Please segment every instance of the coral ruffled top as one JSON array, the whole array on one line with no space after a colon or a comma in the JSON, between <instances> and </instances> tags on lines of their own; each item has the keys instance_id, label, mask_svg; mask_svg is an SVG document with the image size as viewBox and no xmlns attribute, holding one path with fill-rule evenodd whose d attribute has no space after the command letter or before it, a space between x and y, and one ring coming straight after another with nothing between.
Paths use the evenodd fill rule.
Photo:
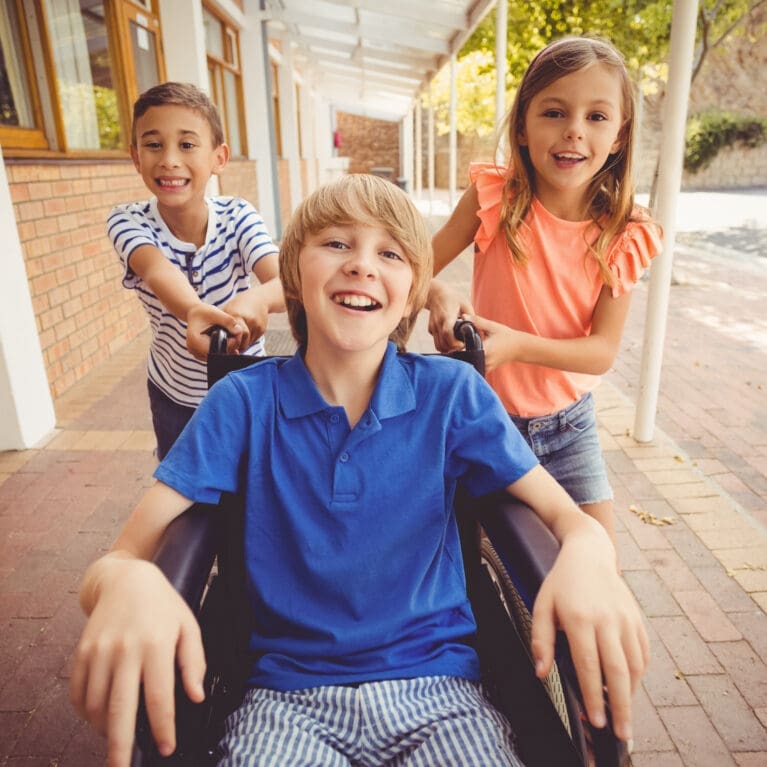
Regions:
<instances>
[{"instance_id":1,"label":"coral ruffled top","mask_svg":"<svg viewBox=\"0 0 767 767\"><path fill-rule=\"evenodd\" d=\"M528 258L526 265L518 266L512 262L500 224L501 203L506 171L491 164L473 164L470 168L470 178L478 192L480 225L476 234L472 296L473 305L479 315L516 329L547 338L574 338L590 334L593 311L604 284L596 261L588 251L584 234L595 240L596 226L593 221L573 222L555 218L535 197L520 233ZM570 405L598 384L599 376L567 372L526 363L508 362L486 376L509 412L524 417L536 417L556 412ZM630 223L611 245L607 257L608 268L614 279L612 295L616 297L630 291L661 246L661 234L658 225L647 219Z\"/></svg>"}]
</instances>

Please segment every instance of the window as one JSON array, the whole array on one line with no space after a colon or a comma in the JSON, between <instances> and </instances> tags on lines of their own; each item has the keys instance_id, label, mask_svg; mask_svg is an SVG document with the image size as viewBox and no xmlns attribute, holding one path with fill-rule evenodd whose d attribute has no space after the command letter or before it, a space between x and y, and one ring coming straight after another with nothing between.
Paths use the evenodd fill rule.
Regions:
<instances>
[{"instance_id":1,"label":"window","mask_svg":"<svg viewBox=\"0 0 767 767\"><path fill-rule=\"evenodd\" d=\"M239 39L237 30L206 6L203 10L207 59L212 99L218 108L221 115L226 140L230 148L232 156L243 156L247 154L247 148L245 142L245 128L242 116L244 114L242 92L242 81L240 63Z\"/></svg>"},{"instance_id":2,"label":"window","mask_svg":"<svg viewBox=\"0 0 767 767\"><path fill-rule=\"evenodd\" d=\"M4 148L17 155L31 149L45 149L76 153L126 149L131 107L139 93L164 79L164 65L159 37L159 19L156 0L0 0L0 140Z\"/></svg>"},{"instance_id":3,"label":"window","mask_svg":"<svg viewBox=\"0 0 767 767\"><path fill-rule=\"evenodd\" d=\"M35 149L44 149L48 147L48 141L42 129L42 117L38 94L33 74L33 61L24 10L20 0L7 0L0 4L0 143L4 146L17 146Z\"/></svg>"}]
</instances>

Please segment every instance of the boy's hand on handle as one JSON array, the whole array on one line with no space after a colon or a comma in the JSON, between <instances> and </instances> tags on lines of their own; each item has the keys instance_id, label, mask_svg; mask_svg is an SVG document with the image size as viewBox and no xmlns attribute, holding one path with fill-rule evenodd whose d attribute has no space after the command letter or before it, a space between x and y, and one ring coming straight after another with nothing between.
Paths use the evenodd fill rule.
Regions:
<instances>
[{"instance_id":1,"label":"boy's hand on handle","mask_svg":"<svg viewBox=\"0 0 767 767\"><path fill-rule=\"evenodd\" d=\"M247 291L240 293L221 308L229 315L237 318L246 328L245 336L241 341L237 351L243 352L257 339L261 337L266 332L269 314L269 305L265 302L258 299L258 286L251 288Z\"/></svg>"},{"instance_id":2,"label":"boy's hand on handle","mask_svg":"<svg viewBox=\"0 0 767 767\"><path fill-rule=\"evenodd\" d=\"M461 348L462 344L455 336L454 331L455 321L465 313L473 313L473 307L462 295L437 279L432 279L430 286L427 304L429 311L429 318L428 329L434 340L435 348L442 353L447 353Z\"/></svg>"},{"instance_id":3,"label":"boy's hand on handle","mask_svg":"<svg viewBox=\"0 0 767 767\"><path fill-rule=\"evenodd\" d=\"M586 527L593 528L580 530L566 539L554 566L542 584L533 611L532 647L539 679L547 675L553 663L556 632L558 628L566 633L589 720L596 727L605 727L604 685L607 689L615 735L625 741L632 739L631 699L649 662L649 643L641 613L632 594L617 571L613 547L598 523L588 518Z\"/></svg>"},{"instance_id":4,"label":"boy's hand on handle","mask_svg":"<svg viewBox=\"0 0 767 767\"><path fill-rule=\"evenodd\" d=\"M210 338L207 332L212 326L217 325L224 327L227 331L229 336L227 347L228 353L236 353L248 347L250 335L246 324L244 320L210 304L200 302L188 310L186 321L187 325L187 348L196 359L203 361L207 359L210 342Z\"/></svg>"},{"instance_id":5,"label":"boy's hand on handle","mask_svg":"<svg viewBox=\"0 0 767 767\"><path fill-rule=\"evenodd\" d=\"M101 569L96 576L98 595L93 609L76 650L70 686L70 698L78 713L107 738L107 764L111 767L129 767L141 684L153 737L161 754L169 756L175 749L175 711L174 690L176 665L180 671L184 689L192 701L201 702L204 698L203 684L205 661L198 624L189 608L155 565L149 562L109 555L95 565Z\"/></svg>"}]
</instances>

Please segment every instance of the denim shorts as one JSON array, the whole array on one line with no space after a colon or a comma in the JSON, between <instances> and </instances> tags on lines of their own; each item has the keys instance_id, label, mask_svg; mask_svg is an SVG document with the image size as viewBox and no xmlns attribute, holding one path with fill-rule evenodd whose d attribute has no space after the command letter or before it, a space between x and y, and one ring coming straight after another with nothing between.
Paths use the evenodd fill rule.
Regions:
<instances>
[{"instance_id":1,"label":"denim shorts","mask_svg":"<svg viewBox=\"0 0 767 767\"><path fill-rule=\"evenodd\" d=\"M582 505L612 500L613 492L607 477L606 466L598 440L595 408L592 394L588 392L580 399L560 412L535 418L523 418L511 414L511 419L525 438L540 462L565 489L577 504Z\"/></svg>"},{"instance_id":2,"label":"denim shorts","mask_svg":"<svg viewBox=\"0 0 767 767\"><path fill-rule=\"evenodd\" d=\"M196 408L182 406L172 400L150 380L148 380L148 391L152 418L154 430L157 441L156 455L159 460L163 459L194 413Z\"/></svg>"}]
</instances>

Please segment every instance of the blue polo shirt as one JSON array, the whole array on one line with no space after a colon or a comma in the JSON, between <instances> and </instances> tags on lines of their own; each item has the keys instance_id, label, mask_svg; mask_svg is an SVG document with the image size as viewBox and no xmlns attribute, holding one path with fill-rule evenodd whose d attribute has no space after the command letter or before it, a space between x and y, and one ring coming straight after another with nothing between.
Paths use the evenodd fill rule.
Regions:
<instances>
[{"instance_id":1,"label":"blue polo shirt","mask_svg":"<svg viewBox=\"0 0 767 767\"><path fill-rule=\"evenodd\" d=\"M343 408L327 404L317 389L299 352L293 358L268 360L227 376L212 388L154 476L195 502L216 503L222 492L245 491L245 558L255 626L251 639L253 663L250 685L282 690L376 680L437 675L479 678L476 654L465 642L476 628L466 593L460 545L452 507L458 481L474 496L504 488L538 463L486 382L467 364L439 356L399 355L390 343L368 410L351 430Z\"/></svg>"}]
</instances>

